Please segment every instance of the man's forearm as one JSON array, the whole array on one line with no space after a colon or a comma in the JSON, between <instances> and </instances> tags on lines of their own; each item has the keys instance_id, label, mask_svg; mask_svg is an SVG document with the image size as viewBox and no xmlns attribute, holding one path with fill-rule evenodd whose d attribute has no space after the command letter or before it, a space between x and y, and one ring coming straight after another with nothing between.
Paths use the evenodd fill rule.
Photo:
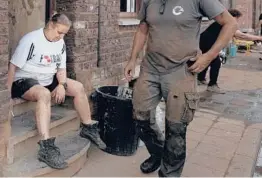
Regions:
<instances>
[{"instance_id":1,"label":"man's forearm","mask_svg":"<svg viewBox=\"0 0 262 178\"><path fill-rule=\"evenodd\" d=\"M235 23L232 24L228 23L223 26L221 31L216 42L215 43L212 47L207 53L213 59L217 56L222 49L227 45L232 38L237 29L237 24Z\"/></svg>"},{"instance_id":2,"label":"man's forearm","mask_svg":"<svg viewBox=\"0 0 262 178\"><path fill-rule=\"evenodd\" d=\"M66 69L59 69L56 75L57 79L59 83L65 83L67 78L67 76Z\"/></svg>"},{"instance_id":3,"label":"man's forearm","mask_svg":"<svg viewBox=\"0 0 262 178\"><path fill-rule=\"evenodd\" d=\"M148 29L147 24L140 24L140 26L139 26L134 38L132 50L131 57L130 61L131 60L135 62L137 58L138 55L143 48L147 38Z\"/></svg>"}]
</instances>

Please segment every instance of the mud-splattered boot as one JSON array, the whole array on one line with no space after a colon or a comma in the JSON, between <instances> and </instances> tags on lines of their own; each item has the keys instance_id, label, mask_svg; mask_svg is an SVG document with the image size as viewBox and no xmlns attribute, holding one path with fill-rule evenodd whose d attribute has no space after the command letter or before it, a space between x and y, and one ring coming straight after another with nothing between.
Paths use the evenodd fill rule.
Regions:
<instances>
[{"instance_id":1,"label":"mud-splattered boot","mask_svg":"<svg viewBox=\"0 0 262 178\"><path fill-rule=\"evenodd\" d=\"M186 158L186 140L187 124L185 123L179 123L168 121L166 121L166 134L165 145L163 153L163 156L160 169L158 172L159 177L180 177L182 173L184 165Z\"/></svg>"},{"instance_id":2,"label":"mud-splattered boot","mask_svg":"<svg viewBox=\"0 0 262 178\"><path fill-rule=\"evenodd\" d=\"M55 138L49 138L51 139L44 140L40 140L38 143L40 147L40 149L38 153L38 157L39 161L46 163L46 164L52 168L57 169L63 169L67 167L68 167L68 165L65 161L63 157L60 152L60 150L56 145L55 147L54 141L55 143Z\"/></svg>"},{"instance_id":3,"label":"mud-splattered boot","mask_svg":"<svg viewBox=\"0 0 262 178\"><path fill-rule=\"evenodd\" d=\"M155 171L160 167L162 156L164 142L164 138L159 129L156 123L150 123L150 121L139 121L137 120L136 122L139 136L140 138L145 144L151 156L143 162L140 166L141 171L144 173L150 173Z\"/></svg>"},{"instance_id":4,"label":"mud-splattered boot","mask_svg":"<svg viewBox=\"0 0 262 178\"><path fill-rule=\"evenodd\" d=\"M80 136L84 138L88 139L97 146L101 149L103 150L106 149L106 145L101 139L99 133L98 122L94 120L92 124L83 124L82 122L82 129L80 133Z\"/></svg>"}]
</instances>

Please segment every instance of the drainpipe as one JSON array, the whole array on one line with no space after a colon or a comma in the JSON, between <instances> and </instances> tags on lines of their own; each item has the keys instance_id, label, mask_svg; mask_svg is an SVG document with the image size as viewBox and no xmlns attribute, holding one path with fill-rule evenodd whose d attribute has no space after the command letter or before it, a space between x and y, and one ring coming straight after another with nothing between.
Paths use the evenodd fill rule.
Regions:
<instances>
[{"instance_id":1,"label":"drainpipe","mask_svg":"<svg viewBox=\"0 0 262 178\"><path fill-rule=\"evenodd\" d=\"M51 4L50 0L46 0L46 5L45 9L46 7L45 11L46 9L45 15L45 19L46 19L45 23L47 23L49 21L50 17L50 10Z\"/></svg>"},{"instance_id":2,"label":"drainpipe","mask_svg":"<svg viewBox=\"0 0 262 178\"><path fill-rule=\"evenodd\" d=\"M101 0L98 0L98 31L97 46L97 66L98 68L101 60Z\"/></svg>"}]
</instances>

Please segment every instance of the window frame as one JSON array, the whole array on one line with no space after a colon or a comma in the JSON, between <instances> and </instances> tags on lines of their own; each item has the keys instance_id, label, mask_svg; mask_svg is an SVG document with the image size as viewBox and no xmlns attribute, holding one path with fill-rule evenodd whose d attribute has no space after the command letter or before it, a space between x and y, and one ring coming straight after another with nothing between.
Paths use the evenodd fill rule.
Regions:
<instances>
[{"instance_id":1,"label":"window frame","mask_svg":"<svg viewBox=\"0 0 262 178\"><path fill-rule=\"evenodd\" d=\"M135 0L136 7L135 8L135 12L120 12L119 14L119 18L137 18L137 13L138 13L140 9L140 5L142 0ZM119 9L120 11L120 6Z\"/></svg>"}]
</instances>

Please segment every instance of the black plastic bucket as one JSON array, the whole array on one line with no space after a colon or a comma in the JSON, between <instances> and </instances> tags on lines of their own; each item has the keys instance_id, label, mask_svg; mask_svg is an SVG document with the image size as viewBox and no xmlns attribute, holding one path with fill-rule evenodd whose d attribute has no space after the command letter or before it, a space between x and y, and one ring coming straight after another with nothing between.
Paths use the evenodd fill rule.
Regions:
<instances>
[{"instance_id":1,"label":"black plastic bucket","mask_svg":"<svg viewBox=\"0 0 262 178\"><path fill-rule=\"evenodd\" d=\"M92 99L94 102L94 108L93 117L99 121L100 135L102 140L106 143L107 147L106 152L112 154L122 156L127 156L132 155L136 152L138 145L138 135L137 135L132 113L133 109L132 102L132 89L128 88L121 87L115 86L105 86L97 89L92 95Z\"/></svg>"}]
</instances>

